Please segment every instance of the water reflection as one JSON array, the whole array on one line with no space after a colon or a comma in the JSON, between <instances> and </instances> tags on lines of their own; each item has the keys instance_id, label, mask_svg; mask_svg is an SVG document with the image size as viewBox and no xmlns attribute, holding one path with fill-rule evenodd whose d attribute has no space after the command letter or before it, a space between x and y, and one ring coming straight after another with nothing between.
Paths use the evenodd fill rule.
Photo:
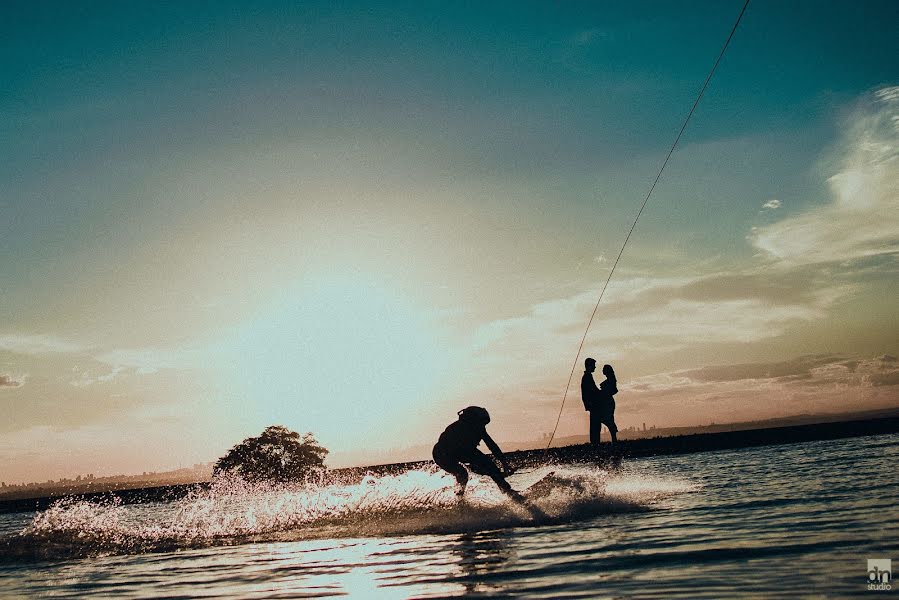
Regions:
<instances>
[{"instance_id":1,"label":"water reflection","mask_svg":"<svg viewBox=\"0 0 899 600\"><path fill-rule=\"evenodd\" d=\"M457 560L459 576L457 581L462 584L465 594L491 594L501 591L501 587L490 582L492 574L502 572L508 568L508 563L514 559L515 554L511 547L508 532L497 532L469 533L459 535L455 544L449 549Z\"/></svg>"}]
</instances>

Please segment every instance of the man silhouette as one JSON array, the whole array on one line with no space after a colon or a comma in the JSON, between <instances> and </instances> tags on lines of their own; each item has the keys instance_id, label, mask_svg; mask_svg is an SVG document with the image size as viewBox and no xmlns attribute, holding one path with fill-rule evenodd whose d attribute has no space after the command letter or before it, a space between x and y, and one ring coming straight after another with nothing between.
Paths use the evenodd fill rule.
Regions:
<instances>
[{"instance_id":1,"label":"man silhouette","mask_svg":"<svg viewBox=\"0 0 899 600\"><path fill-rule=\"evenodd\" d=\"M592 375L596 368L596 361L592 358L586 358L585 363L585 371L581 383L582 400L586 411L590 412L589 427L590 445L599 448L601 426L605 423L610 432L613 447L615 446L617 435L617 427L612 416L611 407L611 395L597 387Z\"/></svg>"},{"instance_id":2,"label":"man silhouette","mask_svg":"<svg viewBox=\"0 0 899 600\"><path fill-rule=\"evenodd\" d=\"M453 475L457 481L456 493L460 498L464 493L469 478L465 464L476 473L486 475L493 479L502 492L518 502L525 503L519 493L512 489L504 476L511 475L513 471L499 447L487 433L485 427L491 421L488 413L483 407L471 406L459 411L457 421L449 425L441 435L434 447L432 455L435 462L439 467ZM504 467L503 473L490 458L476 448L482 440Z\"/></svg>"}]
</instances>

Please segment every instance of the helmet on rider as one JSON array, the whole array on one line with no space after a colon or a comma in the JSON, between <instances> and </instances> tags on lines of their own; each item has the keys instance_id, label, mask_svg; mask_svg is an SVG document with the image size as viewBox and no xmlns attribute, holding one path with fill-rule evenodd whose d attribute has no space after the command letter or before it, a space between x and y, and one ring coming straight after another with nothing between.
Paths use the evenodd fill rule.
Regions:
<instances>
[{"instance_id":1,"label":"helmet on rider","mask_svg":"<svg viewBox=\"0 0 899 600\"><path fill-rule=\"evenodd\" d=\"M458 412L459 418L460 420L486 426L490 421L490 417L488 411L482 407L474 406L469 406Z\"/></svg>"}]
</instances>

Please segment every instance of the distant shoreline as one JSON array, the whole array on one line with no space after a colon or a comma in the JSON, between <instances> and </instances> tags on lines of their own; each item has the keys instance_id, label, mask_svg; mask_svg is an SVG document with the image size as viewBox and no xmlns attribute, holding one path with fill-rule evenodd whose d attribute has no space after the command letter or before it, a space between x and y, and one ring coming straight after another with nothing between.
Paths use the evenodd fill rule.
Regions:
<instances>
[{"instance_id":1,"label":"distant shoreline","mask_svg":"<svg viewBox=\"0 0 899 600\"><path fill-rule=\"evenodd\" d=\"M837 439L894 433L899 432L899 417L878 418L791 426L625 440L620 442L619 454L625 458L635 458L703 452ZM44 510L60 499L96 501L110 501L116 498L124 504L173 501L182 498L191 492L208 488L209 482L193 483L104 491L79 494L71 494L4 500L0 500L0 513L12 513ZM553 448L515 451L506 454L514 468L528 467L546 463L607 463L611 457L608 443L603 443L598 451L585 444L573 445ZM379 475L396 473L428 465L431 461L415 461L370 466L334 469L329 473L342 481L358 480L367 473Z\"/></svg>"}]
</instances>

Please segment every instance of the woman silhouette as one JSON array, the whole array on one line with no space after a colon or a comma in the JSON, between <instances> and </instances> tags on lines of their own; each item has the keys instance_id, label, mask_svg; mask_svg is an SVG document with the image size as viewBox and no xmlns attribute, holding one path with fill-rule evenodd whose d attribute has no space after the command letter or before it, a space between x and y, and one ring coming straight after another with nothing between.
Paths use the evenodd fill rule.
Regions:
<instances>
[{"instance_id":1,"label":"woman silhouette","mask_svg":"<svg viewBox=\"0 0 899 600\"><path fill-rule=\"evenodd\" d=\"M617 380L615 373L611 365L604 364L602 371L607 378L600 383L599 408L599 418L600 422L606 425L610 432L613 448L617 442L617 433L618 429L614 419L615 404L614 395L618 393Z\"/></svg>"}]
</instances>

